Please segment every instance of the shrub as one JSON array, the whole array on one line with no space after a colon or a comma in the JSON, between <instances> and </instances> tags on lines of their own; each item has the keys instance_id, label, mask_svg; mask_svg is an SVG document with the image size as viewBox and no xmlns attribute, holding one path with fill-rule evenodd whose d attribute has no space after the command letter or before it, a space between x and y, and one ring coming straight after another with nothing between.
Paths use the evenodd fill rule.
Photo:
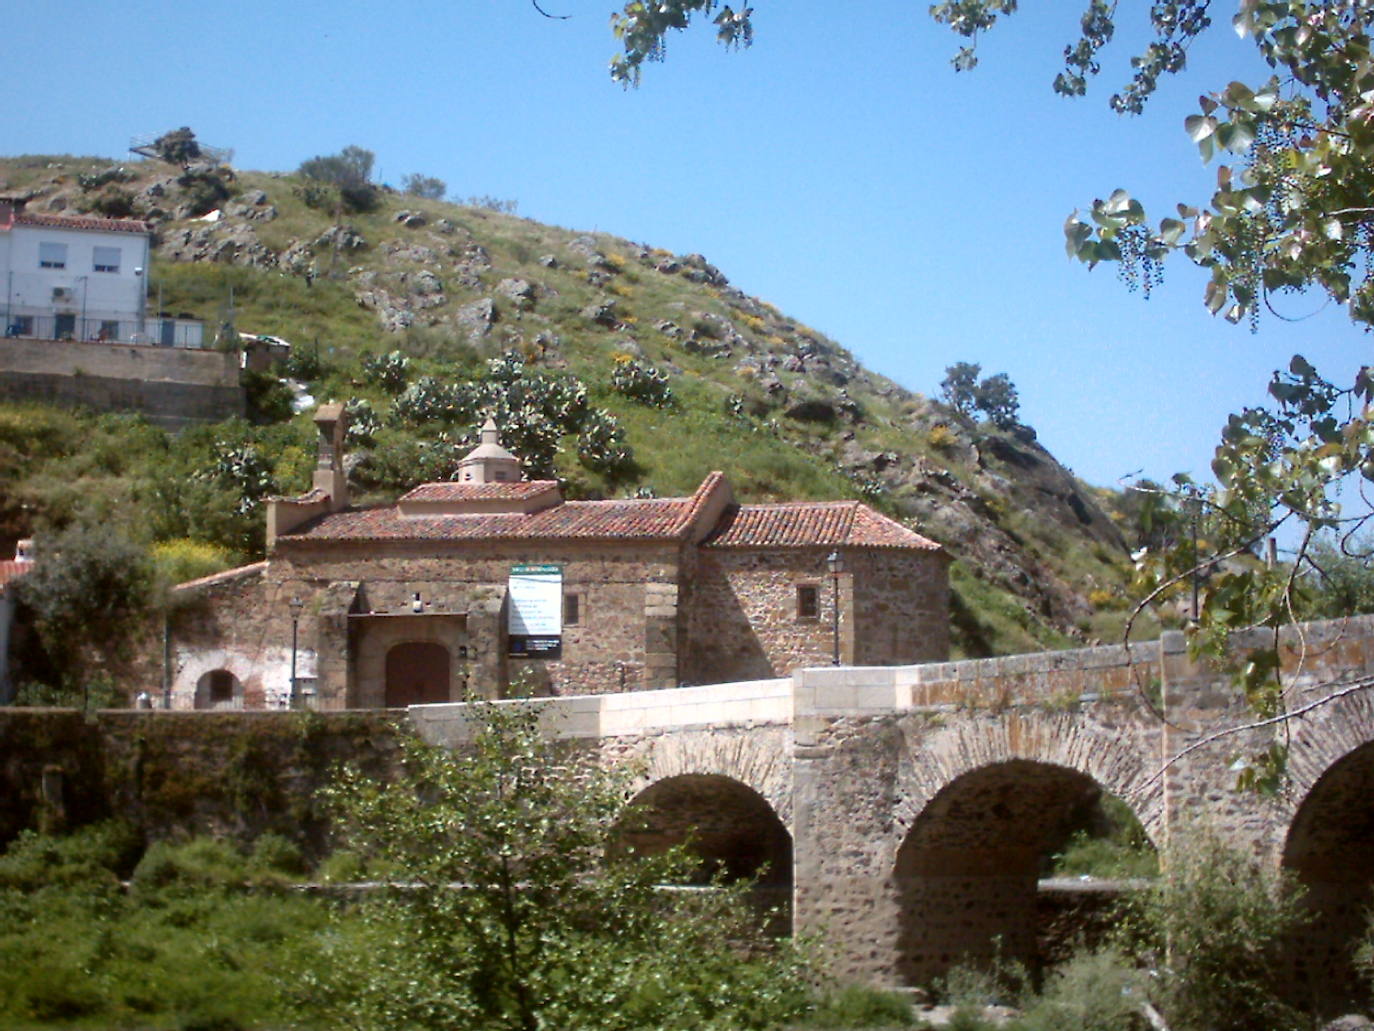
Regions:
<instances>
[{"instance_id":1,"label":"shrub","mask_svg":"<svg viewBox=\"0 0 1374 1031\"><path fill-rule=\"evenodd\" d=\"M127 190L117 186L108 185L88 201L89 208L102 216L110 218L126 218L132 216L135 212L133 195Z\"/></svg>"},{"instance_id":2,"label":"shrub","mask_svg":"<svg viewBox=\"0 0 1374 1031\"><path fill-rule=\"evenodd\" d=\"M283 364L283 371L288 378L305 381L318 380L324 373L324 366L320 356L318 342L308 349L302 346L293 345Z\"/></svg>"},{"instance_id":3,"label":"shrub","mask_svg":"<svg viewBox=\"0 0 1374 1031\"><path fill-rule=\"evenodd\" d=\"M1120 951L1108 950L1078 953L1049 976L1040 995L1025 1004L1023 1015L1012 1024L1015 1031L1147 1031L1149 1024L1141 1010L1146 999L1145 976Z\"/></svg>"},{"instance_id":4,"label":"shrub","mask_svg":"<svg viewBox=\"0 0 1374 1031\"><path fill-rule=\"evenodd\" d=\"M231 194L224 177L218 170L199 168L195 170L185 170L176 182L183 192L191 217L203 215L219 207Z\"/></svg>"},{"instance_id":5,"label":"shrub","mask_svg":"<svg viewBox=\"0 0 1374 1031\"><path fill-rule=\"evenodd\" d=\"M363 376L365 380L393 395L399 394L407 385L411 360L397 349L384 354L369 354L362 357Z\"/></svg>"},{"instance_id":6,"label":"shrub","mask_svg":"<svg viewBox=\"0 0 1374 1031\"><path fill-rule=\"evenodd\" d=\"M350 144L337 154L317 156L299 165L298 174L307 179L333 187L336 192L332 195L316 193L312 196L303 191L302 196L308 206L325 208L330 205L326 202L335 198L342 207L353 212L364 212L373 210L379 202L379 193L370 180L375 157L374 152Z\"/></svg>"},{"instance_id":7,"label":"shrub","mask_svg":"<svg viewBox=\"0 0 1374 1031\"><path fill-rule=\"evenodd\" d=\"M435 200L441 200L447 192L447 184L441 179L416 173L412 173L404 177L402 184L403 192L409 195Z\"/></svg>"},{"instance_id":8,"label":"shrub","mask_svg":"<svg viewBox=\"0 0 1374 1031\"><path fill-rule=\"evenodd\" d=\"M376 435L381 430L381 423L369 401L361 398L354 398L345 403L345 409L348 419L345 439L348 446L370 447L375 441Z\"/></svg>"},{"instance_id":9,"label":"shrub","mask_svg":"<svg viewBox=\"0 0 1374 1031\"><path fill-rule=\"evenodd\" d=\"M957 443L957 437L946 423L936 423L927 433L927 443L930 448L936 451L942 451L954 447Z\"/></svg>"},{"instance_id":10,"label":"shrub","mask_svg":"<svg viewBox=\"0 0 1374 1031\"><path fill-rule=\"evenodd\" d=\"M1274 986L1279 983L1279 948L1283 938L1305 919L1301 904L1301 890L1294 880L1223 844L1211 831L1196 828L1170 851L1163 876L1154 890L1128 903L1127 940L1132 949L1158 967L1159 977L1156 993L1169 1025L1176 1031L1281 1031L1301 1025L1295 1014L1275 996Z\"/></svg>"},{"instance_id":11,"label":"shrub","mask_svg":"<svg viewBox=\"0 0 1374 1031\"><path fill-rule=\"evenodd\" d=\"M473 702L468 747L454 753L409 741L399 776L385 785L351 771L332 793L350 842L396 863L411 882L407 889L365 899L357 912L375 929L374 948L342 948L319 965L315 982L298 986L299 999L314 1020L333 1026L536 1028L770 1028L802 1014L809 1001L800 960L785 944L766 948L741 888L732 885L707 893L664 893L661 884L688 884L696 865L685 852L608 862L606 856L618 834L630 771L603 767L590 753L561 750L540 731L538 709Z\"/></svg>"},{"instance_id":12,"label":"shrub","mask_svg":"<svg viewBox=\"0 0 1374 1031\"><path fill-rule=\"evenodd\" d=\"M674 398L667 375L653 366L631 358L627 358L614 366L611 379L613 389L625 396L644 404L657 407L663 407L673 404Z\"/></svg>"},{"instance_id":13,"label":"shrub","mask_svg":"<svg viewBox=\"0 0 1374 1031\"><path fill-rule=\"evenodd\" d=\"M901 1027L911 1025L913 1014L910 1002L900 994L864 985L851 984L823 997L813 1013L807 1017L806 1024L811 1027L826 1029L870 1028L878 1026Z\"/></svg>"},{"instance_id":14,"label":"shrub","mask_svg":"<svg viewBox=\"0 0 1374 1031\"><path fill-rule=\"evenodd\" d=\"M134 867L142 848L141 837L132 826L121 821L107 821L81 828L64 837L42 834L30 830L22 832L0 857L0 890L10 889L31 892L47 886L86 884L114 885L118 877L127 875Z\"/></svg>"},{"instance_id":15,"label":"shrub","mask_svg":"<svg viewBox=\"0 0 1374 1031\"><path fill-rule=\"evenodd\" d=\"M152 557L159 580L166 584L178 584L214 574L230 567L232 563L232 557L227 549L215 544L183 538L154 543L152 550Z\"/></svg>"},{"instance_id":16,"label":"shrub","mask_svg":"<svg viewBox=\"0 0 1374 1031\"><path fill-rule=\"evenodd\" d=\"M580 462L589 469L607 474L613 478L626 474L633 466L633 452L625 443L622 429L611 414L601 409L596 409L588 416L579 435L577 448Z\"/></svg>"}]
</instances>

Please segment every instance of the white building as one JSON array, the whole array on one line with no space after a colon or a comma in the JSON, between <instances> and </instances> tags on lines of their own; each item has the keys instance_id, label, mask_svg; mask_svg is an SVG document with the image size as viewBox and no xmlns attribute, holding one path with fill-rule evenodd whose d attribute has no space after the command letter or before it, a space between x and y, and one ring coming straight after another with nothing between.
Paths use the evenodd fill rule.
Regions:
<instances>
[{"instance_id":1,"label":"white building","mask_svg":"<svg viewBox=\"0 0 1374 1031\"><path fill-rule=\"evenodd\" d=\"M142 343L167 346L202 347L202 326L198 321L150 317L145 301L152 232L151 224L137 220L36 213L24 210L23 202L0 197L0 314L4 337L97 342Z\"/></svg>"}]
</instances>

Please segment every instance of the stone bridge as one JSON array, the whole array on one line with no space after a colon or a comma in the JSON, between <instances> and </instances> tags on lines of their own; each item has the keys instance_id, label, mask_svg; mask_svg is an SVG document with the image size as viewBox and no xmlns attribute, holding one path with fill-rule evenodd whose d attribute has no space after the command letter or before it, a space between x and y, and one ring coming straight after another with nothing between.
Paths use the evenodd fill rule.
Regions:
<instances>
[{"instance_id":1,"label":"stone bridge","mask_svg":"<svg viewBox=\"0 0 1374 1031\"><path fill-rule=\"evenodd\" d=\"M643 771L640 797L656 814L644 845L692 837L697 851L728 873L763 871L764 881L790 890L794 928L829 942L839 972L883 984L923 984L960 961L1001 954L1034 959L1042 858L1061 847L1072 822L1105 791L1134 811L1156 848L1189 824L1204 823L1266 862L1290 868L1309 886L1311 903L1325 912L1302 946L1294 977L1315 990L1343 974L1338 949L1360 930L1374 872L1374 698L1357 683L1374 675L1374 616L1286 627L1281 642L1291 712L1346 686L1347 693L1280 725L1244 730L1253 719L1222 672L1190 659L1180 632L1143 644L902 667L806 669L789 679L557 699L547 705L549 733L591 740L607 760L637 758ZM1235 757L1277 743L1289 748L1290 784L1274 798L1235 790ZM434 705L410 710L427 739L452 746L464 737L463 705ZM1261 643L1237 635L1236 648Z\"/></svg>"}]
</instances>

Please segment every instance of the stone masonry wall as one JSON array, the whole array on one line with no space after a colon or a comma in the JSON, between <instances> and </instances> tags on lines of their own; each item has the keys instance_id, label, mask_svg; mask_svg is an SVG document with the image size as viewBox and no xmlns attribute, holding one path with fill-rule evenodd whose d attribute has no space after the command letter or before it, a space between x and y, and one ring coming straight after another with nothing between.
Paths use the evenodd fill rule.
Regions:
<instances>
[{"instance_id":1,"label":"stone masonry wall","mask_svg":"<svg viewBox=\"0 0 1374 1031\"><path fill-rule=\"evenodd\" d=\"M238 355L226 352L122 344L6 339L0 341L0 397L29 400L40 399L104 410L131 410L143 413L158 424L175 429L192 422L219 420L244 413L245 398L239 382Z\"/></svg>"},{"instance_id":2,"label":"stone masonry wall","mask_svg":"<svg viewBox=\"0 0 1374 1031\"><path fill-rule=\"evenodd\" d=\"M550 546L548 542L475 545L469 541L445 555L443 542L420 542L391 545L333 545L326 550L282 544L270 565L272 580L304 592L308 603L330 583L358 583L358 604L364 612L407 613L417 592L429 614L468 613L467 640L476 653L471 683L477 692L498 698L516 678L527 679L538 694L569 695L671 685L677 681L676 631L677 553L676 546L590 543ZM561 659L515 659L507 657L503 603L511 565L534 562L562 564L564 592L578 594L579 623L565 627ZM368 704L371 698L349 698L346 691L347 669L326 668L325 656L339 653L338 642L321 643L320 699L327 706Z\"/></svg>"},{"instance_id":3,"label":"stone masonry wall","mask_svg":"<svg viewBox=\"0 0 1374 1031\"><path fill-rule=\"evenodd\" d=\"M691 683L727 682L787 675L797 668L832 664L835 648L834 623L836 584L826 565L826 548L766 551L706 548L700 556L688 614L689 649L685 677ZM872 549L845 549L846 570L839 576L839 655L842 664L889 665L943 659L948 655L947 580L945 562L940 556ZM815 588L818 605L815 616L799 615L798 588Z\"/></svg>"}]
</instances>

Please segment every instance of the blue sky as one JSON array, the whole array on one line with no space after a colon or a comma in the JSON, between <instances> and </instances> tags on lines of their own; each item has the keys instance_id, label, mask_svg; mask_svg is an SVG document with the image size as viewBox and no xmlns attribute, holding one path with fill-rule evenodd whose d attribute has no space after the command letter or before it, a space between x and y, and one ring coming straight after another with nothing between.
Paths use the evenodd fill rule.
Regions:
<instances>
[{"instance_id":1,"label":"blue sky","mask_svg":"<svg viewBox=\"0 0 1374 1031\"><path fill-rule=\"evenodd\" d=\"M947 365L964 359L1010 375L1022 395L1022 415L1052 452L1089 482L1108 485L1138 468L1159 478L1184 469L1203 476L1226 413L1261 400L1270 373L1298 351L1343 380L1369 357L1369 340L1319 299L1287 298L1281 309L1296 322L1267 318L1257 335L1208 316L1200 305L1203 275L1180 263L1149 301L1128 293L1109 267L1089 271L1064 257L1061 226L1069 211L1124 185L1162 216L1175 200L1205 201L1215 179L1180 129L1198 94L1236 78L1263 79L1253 48L1220 24L1193 53L1190 73L1166 85L1143 118L1118 118L1105 105L1143 34L1144 7L1127 11L1096 92L1074 102L1054 96L1049 86L1080 13L1078 3L1040 4L1017 15L984 39L979 70L957 74L948 66L957 39L927 18L925 3L755 0L756 45L740 54L721 50L705 26L671 39L667 64L648 67L640 89L626 92L609 81L609 0L542 0L569 20L546 20L525 0L300 1L257 8L217 1L129 0L119 6L78 0L64 5L61 33L45 18L11 18L6 31L9 80L26 84L7 110L0 151L123 155L130 138L190 124L203 142L233 148L238 167L291 170L305 158L356 143L377 152L379 177L396 184L410 171L440 176L454 194L515 199L524 216L575 229L606 231L675 251L703 253L739 287L835 338L871 367L912 389L934 394Z\"/></svg>"}]
</instances>

